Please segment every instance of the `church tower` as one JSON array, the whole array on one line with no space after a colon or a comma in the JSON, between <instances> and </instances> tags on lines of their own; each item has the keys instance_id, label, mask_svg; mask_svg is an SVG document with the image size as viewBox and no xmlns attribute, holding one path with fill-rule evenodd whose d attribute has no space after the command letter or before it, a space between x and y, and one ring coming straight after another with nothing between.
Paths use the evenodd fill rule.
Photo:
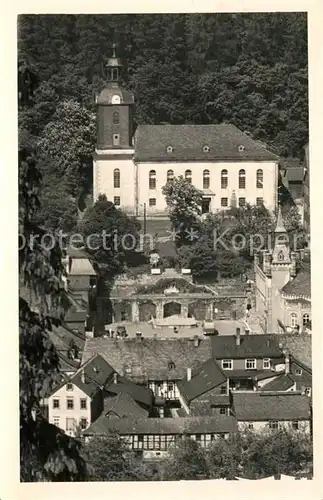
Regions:
<instances>
[{"instance_id":1,"label":"church tower","mask_svg":"<svg viewBox=\"0 0 323 500\"><path fill-rule=\"evenodd\" d=\"M97 115L97 135L96 148L93 157L93 202L97 200L100 194L105 195L116 207L120 207L131 214L135 214L136 198L136 171L133 159L134 155L133 140L133 128L132 117L134 101L134 95L122 87L121 79L122 63L116 55L115 43L113 49L112 57L108 59L106 67L106 85L96 99Z\"/></svg>"},{"instance_id":2,"label":"church tower","mask_svg":"<svg viewBox=\"0 0 323 500\"><path fill-rule=\"evenodd\" d=\"M128 148L132 146L132 111L134 100L133 94L122 88L120 81L121 79L122 64L120 60L116 55L116 47L113 43L113 55L108 60L106 67L107 85L96 99L97 111L97 150Z\"/></svg>"}]
</instances>

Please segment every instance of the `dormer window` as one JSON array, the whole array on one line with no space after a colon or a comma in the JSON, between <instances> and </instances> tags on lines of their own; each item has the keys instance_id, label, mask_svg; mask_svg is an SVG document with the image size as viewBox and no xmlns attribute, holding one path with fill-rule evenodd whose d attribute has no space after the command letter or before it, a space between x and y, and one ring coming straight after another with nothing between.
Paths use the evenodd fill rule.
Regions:
<instances>
[{"instance_id":1,"label":"dormer window","mask_svg":"<svg viewBox=\"0 0 323 500\"><path fill-rule=\"evenodd\" d=\"M167 146L166 150L168 154L172 153L174 150L174 148L170 145L168 146Z\"/></svg>"},{"instance_id":2,"label":"dormer window","mask_svg":"<svg viewBox=\"0 0 323 500\"><path fill-rule=\"evenodd\" d=\"M239 145L238 150L240 152L241 152L245 151L245 147L243 145Z\"/></svg>"},{"instance_id":3,"label":"dormer window","mask_svg":"<svg viewBox=\"0 0 323 500\"><path fill-rule=\"evenodd\" d=\"M168 364L168 368L170 371L175 369L175 363L172 361L171 360Z\"/></svg>"},{"instance_id":4,"label":"dormer window","mask_svg":"<svg viewBox=\"0 0 323 500\"><path fill-rule=\"evenodd\" d=\"M203 148L203 152L205 153L210 152L210 147L208 145L204 145Z\"/></svg>"}]
</instances>

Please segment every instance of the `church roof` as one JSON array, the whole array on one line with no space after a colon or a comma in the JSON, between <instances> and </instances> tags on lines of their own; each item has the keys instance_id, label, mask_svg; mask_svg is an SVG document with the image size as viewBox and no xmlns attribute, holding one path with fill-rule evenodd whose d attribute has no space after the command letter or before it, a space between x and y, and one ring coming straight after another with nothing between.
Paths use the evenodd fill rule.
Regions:
<instances>
[{"instance_id":1,"label":"church roof","mask_svg":"<svg viewBox=\"0 0 323 500\"><path fill-rule=\"evenodd\" d=\"M168 125L139 125L135 133L135 160L140 161L186 161L195 160L206 161L223 160L246 161L277 161L278 157L265 149L265 147L259 144L233 125L229 124L195 125Z\"/></svg>"},{"instance_id":2,"label":"church roof","mask_svg":"<svg viewBox=\"0 0 323 500\"><path fill-rule=\"evenodd\" d=\"M311 278L310 267L309 263L303 262L299 271L295 278L289 281L282 289L282 295L287 296L302 297L311 298Z\"/></svg>"}]
</instances>

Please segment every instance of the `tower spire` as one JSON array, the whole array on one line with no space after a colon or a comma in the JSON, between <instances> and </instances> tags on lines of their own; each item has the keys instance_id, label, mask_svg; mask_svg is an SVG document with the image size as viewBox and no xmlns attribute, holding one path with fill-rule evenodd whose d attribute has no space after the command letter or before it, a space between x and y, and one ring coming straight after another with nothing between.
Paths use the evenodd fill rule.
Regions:
<instances>
[{"instance_id":1,"label":"tower spire","mask_svg":"<svg viewBox=\"0 0 323 500\"><path fill-rule=\"evenodd\" d=\"M284 223L284 222L281 209L281 204L279 204L277 219L276 223L275 234L287 233Z\"/></svg>"}]
</instances>

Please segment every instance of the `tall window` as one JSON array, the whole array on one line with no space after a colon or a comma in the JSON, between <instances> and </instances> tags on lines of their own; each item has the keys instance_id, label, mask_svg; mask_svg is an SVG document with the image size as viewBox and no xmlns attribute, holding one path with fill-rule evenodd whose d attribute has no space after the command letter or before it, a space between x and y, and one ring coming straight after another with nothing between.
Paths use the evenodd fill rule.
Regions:
<instances>
[{"instance_id":1,"label":"tall window","mask_svg":"<svg viewBox=\"0 0 323 500\"><path fill-rule=\"evenodd\" d=\"M172 170L168 170L167 173L167 182L172 182L174 178L174 171Z\"/></svg>"},{"instance_id":2,"label":"tall window","mask_svg":"<svg viewBox=\"0 0 323 500\"><path fill-rule=\"evenodd\" d=\"M244 169L240 169L242 170L239 170L239 189L245 189L246 185L246 173Z\"/></svg>"},{"instance_id":3,"label":"tall window","mask_svg":"<svg viewBox=\"0 0 323 500\"><path fill-rule=\"evenodd\" d=\"M114 188L120 188L120 170L118 169L114 169Z\"/></svg>"},{"instance_id":4,"label":"tall window","mask_svg":"<svg viewBox=\"0 0 323 500\"><path fill-rule=\"evenodd\" d=\"M66 418L66 430L69 431L74 431L75 427L75 423L76 423L74 418Z\"/></svg>"},{"instance_id":5,"label":"tall window","mask_svg":"<svg viewBox=\"0 0 323 500\"><path fill-rule=\"evenodd\" d=\"M258 169L256 173L256 187L259 188L263 188L263 171L262 169Z\"/></svg>"},{"instance_id":6,"label":"tall window","mask_svg":"<svg viewBox=\"0 0 323 500\"><path fill-rule=\"evenodd\" d=\"M156 172L155 170L151 170L149 173L149 189L153 190L156 189Z\"/></svg>"},{"instance_id":7,"label":"tall window","mask_svg":"<svg viewBox=\"0 0 323 500\"><path fill-rule=\"evenodd\" d=\"M53 399L53 408L55 409L59 409L60 407L60 400L58 399Z\"/></svg>"},{"instance_id":8,"label":"tall window","mask_svg":"<svg viewBox=\"0 0 323 500\"><path fill-rule=\"evenodd\" d=\"M210 186L210 171L207 169L203 171L203 189L208 189Z\"/></svg>"},{"instance_id":9,"label":"tall window","mask_svg":"<svg viewBox=\"0 0 323 500\"><path fill-rule=\"evenodd\" d=\"M303 314L303 326L305 326L309 323L310 319L310 317L308 313L304 313L306 314Z\"/></svg>"},{"instance_id":10,"label":"tall window","mask_svg":"<svg viewBox=\"0 0 323 500\"><path fill-rule=\"evenodd\" d=\"M239 205L239 207L245 207L246 205L246 198L242 197L240 197L238 201Z\"/></svg>"},{"instance_id":11,"label":"tall window","mask_svg":"<svg viewBox=\"0 0 323 500\"><path fill-rule=\"evenodd\" d=\"M192 171L190 170L186 170L185 173L185 178L187 182L192 183Z\"/></svg>"},{"instance_id":12,"label":"tall window","mask_svg":"<svg viewBox=\"0 0 323 500\"><path fill-rule=\"evenodd\" d=\"M222 189L226 189L228 185L228 171L225 169L221 171L221 187Z\"/></svg>"},{"instance_id":13,"label":"tall window","mask_svg":"<svg viewBox=\"0 0 323 500\"><path fill-rule=\"evenodd\" d=\"M227 207L228 205L228 198L221 198L221 207Z\"/></svg>"},{"instance_id":14,"label":"tall window","mask_svg":"<svg viewBox=\"0 0 323 500\"><path fill-rule=\"evenodd\" d=\"M120 196L115 196L114 199L114 204L115 206L119 206L121 205L121 201Z\"/></svg>"},{"instance_id":15,"label":"tall window","mask_svg":"<svg viewBox=\"0 0 323 500\"><path fill-rule=\"evenodd\" d=\"M118 124L120 123L120 119L119 112L115 111L116 112L113 112L112 120L113 124Z\"/></svg>"},{"instance_id":16,"label":"tall window","mask_svg":"<svg viewBox=\"0 0 323 500\"><path fill-rule=\"evenodd\" d=\"M256 204L258 207L263 206L264 203L263 198L264 197L257 197L256 200Z\"/></svg>"},{"instance_id":17,"label":"tall window","mask_svg":"<svg viewBox=\"0 0 323 500\"><path fill-rule=\"evenodd\" d=\"M80 408L82 409L86 409L87 407L87 400L85 398L81 398L80 401Z\"/></svg>"},{"instance_id":18,"label":"tall window","mask_svg":"<svg viewBox=\"0 0 323 500\"><path fill-rule=\"evenodd\" d=\"M295 328L297 325L297 314L295 313L291 313L291 327Z\"/></svg>"},{"instance_id":19,"label":"tall window","mask_svg":"<svg viewBox=\"0 0 323 500\"><path fill-rule=\"evenodd\" d=\"M263 369L270 369L271 367L270 358L263 358Z\"/></svg>"},{"instance_id":20,"label":"tall window","mask_svg":"<svg viewBox=\"0 0 323 500\"><path fill-rule=\"evenodd\" d=\"M69 410L73 410L74 408L74 400L70 398L67 398L66 404L66 408Z\"/></svg>"}]
</instances>

